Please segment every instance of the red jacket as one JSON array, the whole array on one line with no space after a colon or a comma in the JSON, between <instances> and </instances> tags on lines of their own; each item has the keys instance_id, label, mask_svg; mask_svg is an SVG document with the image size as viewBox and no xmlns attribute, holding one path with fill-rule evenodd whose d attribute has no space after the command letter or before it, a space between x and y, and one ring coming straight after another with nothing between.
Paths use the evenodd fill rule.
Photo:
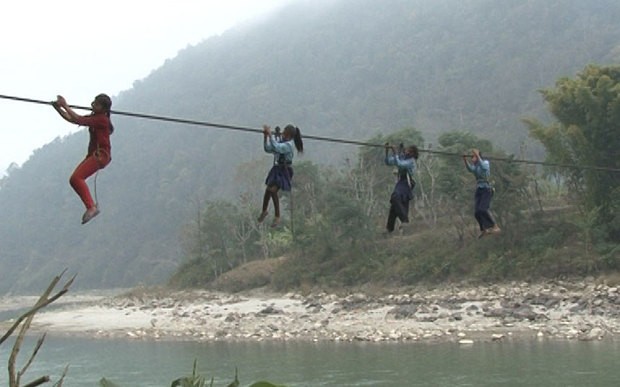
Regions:
<instances>
[{"instance_id":1,"label":"red jacket","mask_svg":"<svg viewBox=\"0 0 620 387\"><path fill-rule=\"evenodd\" d=\"M92 155L96 150L101 149L107 152L111 157L111 142L110 144L111 123L109 117L104 113L95 114L81 117L76 120L77 125L88 126L90 138L88 148L88 156Z\"/></svg>"}]
</instances>

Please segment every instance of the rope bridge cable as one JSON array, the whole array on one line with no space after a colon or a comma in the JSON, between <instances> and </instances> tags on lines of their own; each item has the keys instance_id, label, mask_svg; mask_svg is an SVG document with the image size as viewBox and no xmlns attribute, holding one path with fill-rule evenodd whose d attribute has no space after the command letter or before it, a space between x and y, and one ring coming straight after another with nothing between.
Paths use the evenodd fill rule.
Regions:
<instances>
[{"instance_id":1,"label":"rope bridge cable","mask_svg":"<svg viewBox=\"0 0 620 387\"><path fill-rule=\"evenodd\" d=\"M262 133L262 129L194 120L141 113L137 113L124 111L112 110L111 114L137 118L162 121L182 124L211 127L244 132L258 133ZM549 166L559 168L589 170L620 173L620 168L586 165L580 165L511 158L493 157L484 157L490 160L533 165ZM366 142L355 140L330 137L304 134L304 139L360 146L371 147L384 148L386 144L379 144ZM14 96L0 94L0 99L47 105L52 105L52 101L46 101ZM461 157L461 153L427 149L419 149L419 153L426 153L435 155ZM88 107L72 105L68 105L72 108L82 110L92 110Z\"/></svg>"}]
</instances>

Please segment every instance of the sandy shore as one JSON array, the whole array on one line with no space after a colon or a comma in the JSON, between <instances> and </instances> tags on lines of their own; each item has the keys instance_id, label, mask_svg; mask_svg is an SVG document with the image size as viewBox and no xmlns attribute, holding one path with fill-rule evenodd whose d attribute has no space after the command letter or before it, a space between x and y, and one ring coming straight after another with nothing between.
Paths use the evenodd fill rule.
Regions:
<instances>
[{"instance_id":1,"label":"sandy shore","mask_svg":"<svg viewBox=\"0 0 620 387\"><path fill-rule=\"evenodd\" d=\"M370 341L374 342L389 341L399 342L416 341L453 341L465 344L475 341L497 341L527 338L570 340L590 340L615 339L620 333L620 293L617 287L594 283L593 279L569 282L519 283L485 286L445 286L435 289L409 289L380 296L358 293L343 296L325 293L302 295L296 293L278 294L258 290L248 293L230 294L202 291L128 293L134 295L65 295L62 303L37 315L33 324L33 330L62 334L156 340L187 340L204 341L227 340ZM0 311L9 310L16 305L14 298L0 298Z\"/></svg>"}]
</instances>

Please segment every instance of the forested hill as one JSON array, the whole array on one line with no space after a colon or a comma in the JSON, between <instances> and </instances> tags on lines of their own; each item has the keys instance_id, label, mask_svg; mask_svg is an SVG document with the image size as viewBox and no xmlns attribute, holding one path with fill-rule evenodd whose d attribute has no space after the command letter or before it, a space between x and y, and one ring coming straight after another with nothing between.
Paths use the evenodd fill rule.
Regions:
<instances>
[{"instance_id":1,"label":"forested hill","mask_svg":"<svg viewBox=\"0 0 620 387\"><path fill-rule=\"evenodd\" d=\"M264 123L283 125L294 122L305 133L363 140L374 134L414 126L432 143L440 131L469 130L514 153L528 134L519 119L528 116L545 118L545 109L537 89L552 86L558 77L571 76L591 63L611 64L620 62L620 3L616 0L541 0L519 1L472 0L313 0L296 2L267 18L243 25L185 50L114 99L114 109L259 128ZM89 225L80 226L82 205L67 183L69 175L86 150L87 136L83 131L55 141L36 151L22 167L13 170L1 181L0 196L0 292L39 288L63 268L79 273L77 287L132 286L164 280L182 260L179 238L184 224L199 212L204 201L216 197L233 197L245 189L263 190L260 182L272 160L262 153L260 136L217 129L179 125L114 116L116 131L113 136L113 163L98 176L97 188L102 214ZM342 161L344 153L356 151L352 146L338 147L307 140L305 159L326 162ZM243 176L257 176L255 187L238 177L237 167L244 162Z\"/></svg>"}]
</instances>

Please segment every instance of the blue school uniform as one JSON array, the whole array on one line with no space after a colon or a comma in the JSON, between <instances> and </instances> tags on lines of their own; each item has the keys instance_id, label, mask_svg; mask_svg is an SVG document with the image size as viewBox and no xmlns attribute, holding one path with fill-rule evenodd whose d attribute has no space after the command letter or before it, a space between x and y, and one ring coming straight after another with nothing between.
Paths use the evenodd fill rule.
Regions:
<instances>
[{"instance_id":1,"label":"blue school uniform","mask_svg":"<svg viewBox=\"0 0 620 387\"><path fill-rule=\"evenodd\" d=\"M467 163L467 168L476 178L476 189L474 199L475 217L479 225L480 231L484 231L494 227L496 223L491 215L489 210L493 193L493 189L489 182L490 174L490 164L488 160L480 159L474 164Z\"/></svg>"},{"instance_id":2,"label":"blue school uniform","mask_svg":"<svg viewBox=\"0 0 620 387\"><path fill-rule=\"evenodd\" d=\"M403 158L398 155L392 155L385 158L385 164L392 166L396 166L398 170L398 180L393 190L390 200L390 209L386 228L391 233L394 229L396 217L403 223L408 223L409 202L413 199L413 175L416 168L416 164L414 158Z\"/></svg>"},{"instance_id":3,"label":"blue school uniform","mask_svg":"<svg viewBox=\"0 0 620 387\"><path fill-rule=\"evenodd\" d=\"M274 154L274 163L266 178L265 183L268 187L275 186L284 191L291 191L293 172L292 164L295 146L293 140L278 142L276 141L274 136L270 135L264 145L265 152Z\"/></svg>"}]
</instances>

